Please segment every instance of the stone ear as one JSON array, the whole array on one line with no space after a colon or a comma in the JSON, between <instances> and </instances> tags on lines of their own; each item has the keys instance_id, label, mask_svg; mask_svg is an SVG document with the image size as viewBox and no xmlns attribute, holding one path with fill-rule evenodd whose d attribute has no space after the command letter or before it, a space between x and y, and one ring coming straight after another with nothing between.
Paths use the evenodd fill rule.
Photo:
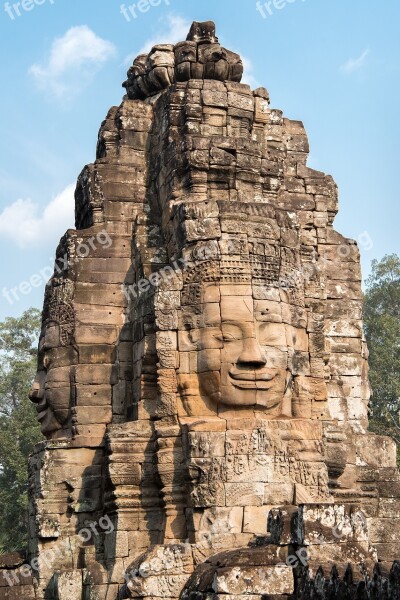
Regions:
<instances>
[{"instance_id":1,"label":"stone ear","mask_svg":"<svg viewBox=\"0 0 400 600\"><path fill-rule=\"evenodd\" d=\"M282 416L290 418L293 416L292 409L292 397L293 377L291 373L288 373L286 381L285 390L282 402Z\"/></svg>"},{"instance_id":2,"label":"stone ear","mask_svg":"<svg viewBox=\"0 0 400 600\"><path fill-rule=\"evenodd\" d=\"M199 341L200 337L200 333L198 329L193 329L189 330L188 336L190 340L192 343L197 345Z\"/></svg>"},{"instance_id":3,"label":"stone ear","mask_svg":"<svg viewBox=\"0 0 400 600\"><path fill-rule=\"evenodd\" d=\"M287 366L288 371L289 371L291 375L293 372L294 358L296 353L294 349L289 347L288 347Z\"/></svg>"}]
</instances>

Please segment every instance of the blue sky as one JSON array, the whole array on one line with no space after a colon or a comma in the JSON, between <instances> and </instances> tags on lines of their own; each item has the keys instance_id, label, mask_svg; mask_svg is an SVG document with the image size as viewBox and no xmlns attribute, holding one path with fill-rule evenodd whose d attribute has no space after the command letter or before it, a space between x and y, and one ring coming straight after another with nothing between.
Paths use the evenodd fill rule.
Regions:
<instances>
[{"instance_id":1,"label":"blue sky","mask_svg":"<svg viewBox=\"0 0 400 600\"><path fill-rule=\"evenodd\" d=\"M83 166L94 160L98 129L110 106L119 104L124 91L121 87L130 59L154 43L181 41L193 20L215 20L220 41L228 48L240 52L246 63L245 83L269 88L273 107L283 109L288 118L304 120L312 148L308 165L334 175L340 191L340 212L334 226L342 233L360 241L364 276L368 276L371 260L393 252L400 253L398 219L400 120L398 116L399 95L400 3L396 0L381 2L366 0L262 0L256 8L256 0L129 0L125 4L128 19L121 12L121 0L27 0L7 4L0 0L1 95L0 230L2 277L0 289L0 318L19 315L29 306L41 307L44 285L59 237L74 224L72 196L74 183ZM7 299L3 290L18 289ZM35 286L22 284L34 277Z\"/></svg>"}]
</instances>

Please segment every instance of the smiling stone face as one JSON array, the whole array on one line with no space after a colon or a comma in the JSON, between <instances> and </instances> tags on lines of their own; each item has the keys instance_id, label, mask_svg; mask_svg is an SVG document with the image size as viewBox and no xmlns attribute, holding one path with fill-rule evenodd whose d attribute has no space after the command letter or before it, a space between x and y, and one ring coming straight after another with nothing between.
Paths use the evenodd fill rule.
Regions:
<instances>
[{"instance_id":1,"label":"smiling stone face","mask_svg":"<svg viewBox=\"0 0 400 600\"><path fill-rule=\"evenodd\" d=\"M42 432L49 439L71 436L71 419L73 381L73 367L77 362L77 351L74 345L74 314L70 304L72 292L72 286L69 280L54 280L46 287L42 330L40 336L38 354L38 370L29 395L30 400L35 403Z\"/></svg>"},{"instance_id":2,"label":"smiling stone face","mask_svg":"<svg viewBox=\"0 0 400 600\"><path fill-rule=\"evenodd\" d=\"M39 345L38 370L29 395L30 400L35 403L42 432L46 437L55 437L58 432L66 427L70 418L71 390L71 369L67 364L71 353L69 348L62 347L60 339L60 326L56 323L50 323L45 326Z\"/></svg>"},{"instance_id":3,"label":"smiling stone face","mask_svg":"<svg viewBox=\"0 0 400 600\"><path fill-rule=\"evenodd\" d=\"M296 218L285 211L278 212L270 206L249 209L246 205L240 209L249 212L247 219L239 225L233 213L233 205L214 207L211 202L206 208L212 216L219 212L222 232L220 240L199 242L187 255L194 263L184 271L179 317L178 344L179 357L178 384L182 404L188 415L199 416L226 413L247 408L270 418L286 417L311 418L311 396L316 383L311 376L309 338L307 330L308 317L305 299L305 271L302 267L300 238ZM185 224L191 237L197 226L203 238L212 234L199 226L206 220L199 210L190 205L183 211L187 217L197 217Z\"/></svg>"},{"instance_id":4,"label":"smiling stone face","mask_svg":"<svg viewBox=\"0 0 400 600\"><path fill-rule=\"evenodd\" d=\"M198 376L201 394L219 404L233 407L256 406L263 407L273 415L285 414L289 416L290 407L284 401L290 392L291 371L290 367L294 352L292 327L281 322L274 322L274 302L258 301L253 300L251 285L222 285L213 288L209 286L205 295L209 297L219 292L221 296L220 305L207 301L203 305L204 322L208 325L201 329L199 339Z\"/></svg>"},{"instance_id":5,"label":"smiling stone face","mask_svg":"<svg viewBox=\"0 0 400 600\"><path fill-rule=\"evenodd\" d=\"M180 366L178 380L181 384L181 392L189 414L199 415L252 407L270 417L306 416L304 408L308 403L308 385L310 372L309 353L309 341L303 309L290 301L290 294L278 286L261 289L254 280L235 284L220 282L202 284L200 295L197 318L186 323L188 330L179 332ZM255 299L263 295L263 299Z\"/></svg>"}]
</instances>

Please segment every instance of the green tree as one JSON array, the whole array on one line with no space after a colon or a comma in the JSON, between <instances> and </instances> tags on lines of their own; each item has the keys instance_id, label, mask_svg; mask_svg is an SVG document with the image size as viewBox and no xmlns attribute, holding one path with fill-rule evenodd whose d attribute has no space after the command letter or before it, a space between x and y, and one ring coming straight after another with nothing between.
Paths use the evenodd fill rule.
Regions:
<instances>
[{"instance_id":1,"label":"green tree","mask_svg":"<svg viewBox=\"0 0 400 600\"><path fill-rule=\"evenodd\" d=\"M28 392L36 371L36 349L40 325L40 311L31 308L18 318L6 318L0 325L0 554L24 548L27 542L28 475L27 470L28 456L36 442L42 439L35 409L28 397Z\"/></svg>"},{"instance_id":2,"label":"green tree","mask_svg":"<svg viewBox=\"0 0 400 600\"><path fill-rule=\"evenodd\" d=\"M372 272L366 283L367 287L364 299L364 317L365 331L369 349L370 381L373 392L370 406L371 410L370 429L379 434L392 436L400 447L400 299L400 257L393 254L385 256L381 261L373 260L372 265Z\"/></svg>"}]
</instances>

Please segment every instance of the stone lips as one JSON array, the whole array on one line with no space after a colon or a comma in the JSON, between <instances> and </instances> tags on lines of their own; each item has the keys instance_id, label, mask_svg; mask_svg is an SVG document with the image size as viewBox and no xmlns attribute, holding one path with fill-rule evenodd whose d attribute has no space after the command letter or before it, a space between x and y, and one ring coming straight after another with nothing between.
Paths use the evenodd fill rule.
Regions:
<instances>
[{"instance_id":1,"label":"stone lips","mask_svg":"<svg viewBox=\"0 0 400 600\"><path fill-rule=\"evenodd\" d=\"M367 354L362 332L361 277L357 245L334 231L331 225L337 212L337 188L331 177L307 167L308 141L302 123L285 118L280 110L270 108L268 91L237 83L240 60L220 47L211 23L195 23L186 43L159 47L135 64L122 106L111 108L100 128L96 162L82 170L76 189L76 229L66 232L56 256L69 258L62 272L57 269L46 291L38 374L32 393L47 440L35 448L30 463L30 543L28 561L34 560L33 578L24 576L19 565L3 560L0 598L117 598L261 597L263 593L275 598L310 597L316 587L327 598L333 585L339 597L356 597L359 585L388 587L394 599L399 589L398 566L389 566L398 553L400 483L393 441L367 432L368 397ZM96 247L77 262L79 245L93 239L104 231L112 243ZM96 526L105 515L113 526L108 534ZM94 536L84 543L77 533L89 527ZM133 285L141 289L137 295L126 293Z\"/></svg>"}]
</instances>

